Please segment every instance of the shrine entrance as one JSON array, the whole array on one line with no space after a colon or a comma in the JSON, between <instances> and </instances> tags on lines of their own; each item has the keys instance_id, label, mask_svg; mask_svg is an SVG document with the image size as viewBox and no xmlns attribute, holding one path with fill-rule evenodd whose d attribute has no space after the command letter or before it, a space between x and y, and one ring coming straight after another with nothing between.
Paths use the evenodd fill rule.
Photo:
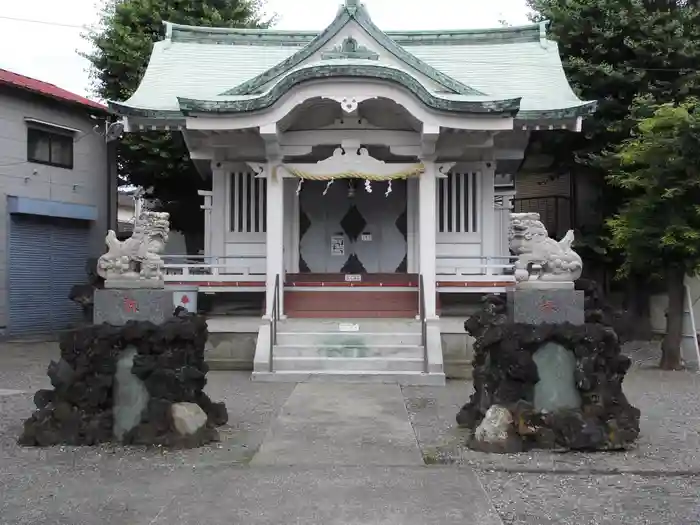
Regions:
<instances>
[{"instance_id":1,"label":"shrine entrance","mask_svg":"<svg viewBox=\"0 0 700 525\"><path fill-rule=\"evenodd\" d=\"M324 181L304 181L299 194L299 273L348 274L387 274L406 273L408 257L407 240L407 181L401 180L369 184L360 179L341 179L330 184Z\"/></svg>"}]
</instances>

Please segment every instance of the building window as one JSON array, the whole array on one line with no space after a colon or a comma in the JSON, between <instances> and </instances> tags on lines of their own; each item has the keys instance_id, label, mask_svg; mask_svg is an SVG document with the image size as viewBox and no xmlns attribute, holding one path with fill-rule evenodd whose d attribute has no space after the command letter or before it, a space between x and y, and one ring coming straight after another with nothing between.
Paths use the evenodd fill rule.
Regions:
<instances>
[{"instance_id":1,"label":"building window","mask_svg":"<svg viewBox=\"0 0 700 525\"><path fill-rule=\"evenodd\" d=\"M41 129L29 127L27 136L28 142L27 158L29 162L33 162L70 169L73 169L73 147L74 143L73 136L65 134L51 132Z\"/></svg>"},{"instance_id":2,"label":"building window","mask_svg":"<svg viewBox=\"0 0 700 525\"><path fill-rule=\"evenodd\" d=\"M231 212L230 219L231 231L235 233L266 233L267 198L266 193L267 179L257 178L254 173L232 173L231 178Z\"/></svg>"},{"instance_id":3,"label":"building window","mask_svg":"<svg viewBox=\"0 0 700 525\"><path fill-rule=\"evenodd\" d=\"M451 173L445 178L438 179L437 198L438 222L438 233L474 233L478 231L478 173Z\"/></svg>"}]
</instances>

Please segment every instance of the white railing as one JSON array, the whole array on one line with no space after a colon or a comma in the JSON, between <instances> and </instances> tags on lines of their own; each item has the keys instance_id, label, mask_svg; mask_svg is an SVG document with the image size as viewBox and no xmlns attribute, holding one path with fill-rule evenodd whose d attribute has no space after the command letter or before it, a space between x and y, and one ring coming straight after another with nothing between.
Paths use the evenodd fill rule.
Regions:
<instances>
[{"instance_id":1,"label":"white railing","mask_svg":"<svg viewBox=\"0 0 700 525\"><path fill-rule=\"evenodd\" d=\"M258 282L265 282L266 273L253 265L241 265L241 260L247 258L239 256L233 257L175 255L164 256L165 282L222 282L220 283L241 281ZM469 281L491 279L502 277L512 278L516 257L508 256L468 256L457 259L452 257L446 258L438 258L436 262L436 276L439 281ZM260 257L248 257L258 261Z\"/></svg>"},{"instance_id":2,"label":"white railing","mask_svg":"<svg viewBox=\"0 0 700 525\"><path fill-rule=\"evenodd\" d=\"M265 272L257 270L251 266L240 264L241 260L247 258L239 256L234 257L189 255L167 255L162 257L164 261L165 282L192 282L211 281L215 282L256 281L265 281ZM250 259L259 259L259 257L250 257Z\"/></svg>"},{"instance_id":3,"label":"white railing","mask_svg":"<svg viewBox=\"0 0 700 525\"><path fill-rule=\"evenodd\" d=\"M467 256L459 259L459 264L455 264L455 258L446 258L449 262L445 261L441 262L441 258L437 258L436 271L437 280L443 280L466 281L475 279L482 279L486 277L512 276L514 272L514 262L519 258L511 256Z\"/></svg>"}]
</instances>

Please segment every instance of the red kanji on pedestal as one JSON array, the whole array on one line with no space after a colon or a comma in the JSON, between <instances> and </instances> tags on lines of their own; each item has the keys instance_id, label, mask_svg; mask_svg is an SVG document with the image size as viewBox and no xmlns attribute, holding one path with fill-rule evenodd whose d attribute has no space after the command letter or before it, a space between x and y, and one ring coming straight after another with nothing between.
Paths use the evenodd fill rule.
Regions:
<instances>
[{"instance_id":1,"label":"red kanji on pedestal","mask_svg":"<svg viewBox=\"0 0 700 525\"><path fill-rule=\"evenodd\" d=\"M558 311L558 308L554 302L550 300L547 300L542 303L540 307L542 311L549 312L553 312Z\"/></svg>"},{"instance_id":2,"label":"red kanji on pedestal","mask_svg":"<svg viewBox=\"0 0 700 525\"><path fill-rule=\"evenodd\" d=\"M138 306L135 300L127 298L125 298L124 301L124 310L127 312L138 312Z\"/></svg>"},{"instance_id":3,"label":"red kanji on pedestal","mask_svg":"<svg viewBox=\"0 0 700 525\"><path fill-rule=\"evenodd\" d=\"M190 301L189 297L187 295L183 295L181 299L181 303L187 305Z\"/></svg>"}]
</instances>

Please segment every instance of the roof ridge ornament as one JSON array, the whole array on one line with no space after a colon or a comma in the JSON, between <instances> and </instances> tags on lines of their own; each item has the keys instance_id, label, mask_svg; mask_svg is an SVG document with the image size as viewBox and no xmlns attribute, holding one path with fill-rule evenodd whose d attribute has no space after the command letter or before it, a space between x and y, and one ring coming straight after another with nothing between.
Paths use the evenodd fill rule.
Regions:
<instances>
[{"instance_id":1,"label":"roof ridge ornament","mask_svg":"<svg viewBox=\"0 0 700 525\"><path fill-rule=\"evenodd\" d=\"M342 43L334 47L330 50L322 52L321 55L322 60L337 59L356 59L379 60L379 54L368 49L367 47L359 45L356 39L349 35Z\"/></svg>"},{"instance_id":2,"label":"roof ridge ornament","mask_svg":"<svg viewBox=\"0 0 700 525\"><path fill-rule=\"evenodd\" d=\"M345 4L344 5L345 9L349 11L353 15L362 5L359 0L345 0Z\"/></svg>"},{"instance_id":3,"label":"roof ridge ornament","mask_svg":"<svg viewBox=\"0 0 700 525\"><path fill-rule=\"evenodd\" d=\"M444 73L420 59L399 45L378 28L372 21L364 5L358 0L346 0L332 23L303 48L276 65L253 78L238 85L220 94L222 96L261 94L264 90L266 85L286 75L331 42L352 20L373 40L381 47L393 55L410 68L429 78L434 82L456 94L475 96L487 96L487 94L464 84Z\"/></svg>"}]
</instances>

